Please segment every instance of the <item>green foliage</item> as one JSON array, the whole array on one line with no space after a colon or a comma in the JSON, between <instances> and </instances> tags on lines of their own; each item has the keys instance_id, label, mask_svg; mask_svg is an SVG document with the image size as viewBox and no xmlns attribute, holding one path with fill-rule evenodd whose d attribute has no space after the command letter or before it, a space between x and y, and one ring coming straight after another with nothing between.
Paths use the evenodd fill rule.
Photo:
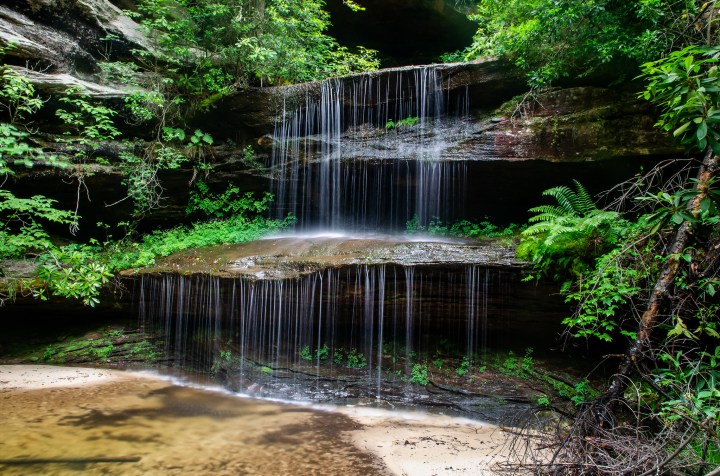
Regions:
<instances>
[{"instance_id":1,"label":"green foliage","mask_svg":"<svg viewBox=\"0 0 720 476\"><path fill-rule=\"evenodd\" d=\"M698 150L703 151L709 146L715 154L720 154L720 76L717 63L720 59L720 46L705 47L701 46L690 46L679 51L675 51L665 58L643 65L643 76L647 82L646 90L641 94L646 99L652 101L662 108L662 113L657 125L670 133L690 150Z\"/></svg>"},{"instance_id":2,"label":"green foliage","mask_svg":"<svg viewBox=\"0 0 720 476\"><path fill-rule=\"evenodd\" d=\"M50 249L40 256L40 265L37 272L37 277L44 283L44 287L39 287L33 290L34 295L43 300L47 299L47 293L61 297L80 300L86 305L94 307L99 301L99 296L102 286L107 283L112 275L110 268L97 260L97 248L92 246L69 245L61 248Z\"/></svg>"},{"instance_id":3,"label":"green foliage","mask_svg":"<svg viewBox=\"0 0 720 476\"><path fill-rule=\"evenodd\" d=\"M620 218L619 213L597 209L589 194L579 182L575 181L576 191L564 186L554 187L543 192L543 196L553 197L558 204L552 205L544 205L530 209L535 215L528 220L531 224L521 235L521 241L516 252L518 258L533 261L535 277L547 276L557 280L580 276L594 268L595 260L613 248L622 236L628 222Z\"/></svg>"},{"instance_id":4,"label":"green foliage","mask_svg":"<svg viewBox=\"0 0 720 476\"><path fill-rule=\"evenodd\" d=\"M660 356L660 360L665 366L657 370L654 377L655 384L669 395L661 401L659 413L662 417L670 421L681 419L685 419L702 424L705 422L720 423L720 346L716 346L713 353L707 352L700 352L697 356L684 353L680 350L674 354L665 353Z\"/></svg>"},{"instance_id":5,"label":"green foliage","mask_svg":"<svg viewBox=\"0 0 720 476\"><path fill-rule=\"evenodd\" d=\"M328 344L323 344L322 347L318 348L316 351L315 355L316 359L321 360L327 360L329 357L329 349L327 345Z\"/></svg>"},{"instance_id":6,"label":"green foliage","mask_svg":"<svg viewBox=\"0 0 720 476\"><path fill-rule=\"evenodd\" d=\"M112 84L131 85L139 85L139 66L132 62L117 61L119 62L99 62L98 65L102 72L100 75L102 81Z\"/></svg>"},{"instance_id":7,"label":"green foliage","mask_svg":"<svg viewBox=\"0 0 720 476\"><path fill-rule=\"evenodd\" d=\"M43 106L43 101L35 96L35 91L32 84L9 67L0 66L0 112L5 112L8 123L0 122L0 175L14 175L13 166L22 165L29 168L40 162L53 167L65 167L67 162L54 156L44 154L41 149L29 145L30 134L18 128L19 122L27 120L26 116L36 112ZM0 57L6 50L0 47Z\"/></svg>"},{"instance_id":8,"label":"green foliage","mask_svg":"<svg viewBox=\"0 0 720 476\"><path fill-rule=\"evenodd\" d=\"M136 217L142 216L147 211L161 207L164 189L158 177L159 171L179 168L188 159L174 148L161 145L146 155L140 156L127 152L122 152L120 156L121 160L118 166L123 173L121 183L127 187L127 198L131 199L134 205L134 212Z\"/></svg>"},{"instance_id":9,"label":"green foliage","mask_svg":"<svg viewBox=\"0 0 720 476\"><path fill-rule=\"evenodd\" d=\"M504 375L526 379L532 374L534 373L533 348L529 347L522 358L517 357L514 352L510 351L508 353L504 358L500 358L498 362L495 364L498 370Z\"/></svg>"},{"instance_id":10,"label":"green foliage","mask_svg":"<svg viewBox=\"0 0 720 476\"><path fill-rule=\"evenodd\" d=\"M456 374L459 376L463 376L467 375L470 369L470 361L466 355L462 360L460 365L456 370Z\"/></svg>"},{"instance_id":11,"label":"green foliage","mask_svg":"<svg viewBox=\"0 0 720 476\"><path fill-rule=\"evenodd\" d=\"M359 4L352 0L343 0L343 4L349 8L353 11L356 12L365 10L365 7L363 7Z\"/></svg>"},{"instance_id":12,"label":"green foliage","mask_svg":"<svg viewBox=\"0 0 720 476\"><path fill-rule=\"evenodd\" d=\"M629 337L634 337L634 333L627 331L622 328L624 320L623 316L630 310L628 306L629 300L638 297L645 287L648 269L642 270L627 265L624 261L624 255L621 250L613 250L598 259L595 269L588 278L579 280L576 288L567 295L566 302L577 302L578 306L574 314L563 321L574 337L588 337L592 336L604 341L611 342L617 330Z\"/></svg>"},{"instance_id":13,"label":"green foliage","mask_svg":"<svg viewBox=\"0 0 720 476\"><path fill-rule=\"evenodd\" d=\"M386 126L385 126L387 130L409 128L416 125L420 118L412 116L411 117L407 117L396 122L391 119L387 121Z\"/></svg>"},{"instance_id":14,"label":"green foliage","mask_svg":"<svg viewBox=\"0 0 720 476\"><path fill-rule=\"evenodd\" d=\"M635 198L639 201L649 202L654 210L643 218L651 228L651 234L670 225L675 226L687 221L697 225L704 222L711 223L718 214L718 203L720 203L720 192L717 188L718 178L712 178L707 182L705 190L701 190L694 186L691 188L678 190L674 193L660 191L655 194L648 194ZM700 210L696 216L691 210L692 202L701 194L705 195L700 198ZM695 184L696 180L691 178L690 183Z\"/></svg>"},{"instance_id":15,"label":"green foliage","mask_svg":"<svg viewBox=\"0 0 720 476\"><path fill-rule=\"evenodd\" d=\"M0 66L0 112L4 112L7 116L9 124L13 124L25 120L27 115L31 115L38 111L43 105L43 101L39 98L35 96L35 91L34 87L29 80L21 76L8 66ZM0 47L0 58L5 51Z\"/></svg>"},{"instance_id":16,"label":"green foliage","mask_svg":"<svg viewBox=\"0 0 720 476\"><path fill-rule=\"evenodd\" d=\"M130 117L130 122L136 124L142 124L153 120L161 115L168 106L165 96L157 91L139 91L128 95L125 99L125 106ZM179 99L174 101L175 105L179 104ZM172 107L173 100L170 105Z\"/></svg>"},{"instance_id":17,"label":"green foliage","mask_svg":"<svg viewBox=\"0 0 720 476\"><path fill-rule=\"evenodd\" d=\"M367 366L367 361L363 353L359 352L353 347L347 354L347 359L346 366L349 368L363 368Z\"/></svg>"},{"instance_id":18,"label":"green foliage","mask_svg":"<svg viewBox=\"0 0 720 476\"><path fill-rule=\"evenodd\" d=\"M39 252L53 246L47 233L42 226L47 223L76 224L76 217L71 211L59 210L53 206L56 201L39 195L28 198L19 198L9 191L0 189L0 259L19 258L30 252Z\"/></svg>"},{"instance_id":19,"label":"green foliage","mask_svg":"<svg viewBox=\"0 0 720 476\"><path fill-rule=\"evenodd\" d=\"M118 113L106 106L96 104L90 100L89 96L85 94L78 88L69 88L65 96L60 98L60 102L66 105L67 109L60 108L56 110L56 115L72 130L66 132L67 135L76 134L68 141L85 146L93 146L99 141L116 138L121 134L114 124L111 118Z\"/></svg>"},{"instance_id":20,"label":"green foliage","mask_svg":"<svg viewBox=\"0 0 720 476\"><path fill-rule=\"evenodd\" d=\"M307 346L304 346L300 349L299 356L302 360L311 361L313 360L312 351L311 353L310 346L305 345Z\"/></svg>"},{"instance_id":21,"label":"green foliage","mask_svg":"<svg viewBox=\"0 0 720 476\"><path fill-rule=\"evenodd\" d=\"M47 166L59 168L65 168L70 165L65 158L44 154L42 150L36 147L31 146L27 141L29 138L29 133L20 130L13 125L4 123L0 123L0 175L15 175L14 168L19 165L30 168L40 163Z\"/></svg>"},{"instance_id":22,"label":"green foliage","mask_svg":"<svg viewBox=\"0 0 720 476\"><path fill-rule=\"evenodd\" d=\"M452 236L464 238L482 239L483 238L514 238L523 228L515 224L511 224L504 228L490 222L488 218L481 222L477 223L466 220L460 220L451 224L445 224L436 217L432 218L427 226L423 226L420 222L418 215L414 215L411 219L406 222L406 232L412 234L427 234L439 236Z\"/></svg>"},{"instance_id":23,"label":"green foliage","mask_svg":"<svg viewBox=\"0 0 720 476\"><path fill-rule=\"evenodd\" d=\"M424 386L428 385L429 381L428 374L428 367L426 363L420 364L415 363L412 368L411 373L410 382L420 385Z\"/></svg>"},{"instance_id":24,"label":"green foliage","mask_svg":"<svg viewBox=\"0 0 720 476\"><path fill-rule=\"evenodd\" d=\"M271 193L266 192L260 200L255 199L252 192L241 194L238 187L232 185L228 185L227 189L220 194L216 194L210 193L209 188L206 183L202 181L198 181L195 188L191 191L188 205L185 211L189 214L199 214L208 217L220 218L232 216L238 214L249 213L254 214L261 213L267 210L274 197Z\"/></svg>"},{"instance_id":25,"label":"green foliage","mask_svg":"<svg viewBox=\"0 0 720 476\"><path fill-rule=\"evenodd\" d=\"M343 349L334 349L333 354L333 362L338 365L342 365L344 360L344 354Z\"/></svg>"},{"instance_id":26,"label":"green foliage","mask_svg":"<svg viewBox=\"0 0 720 476\"><path fill-rule=\"evenodd\" d=\"M180 226L167 230L154 232L143 236L141 242L131 243L119 243L108 249L107 253L110 258L109 262L113 270L128 269L149 266L155 263L155 258L167 256L175 252L190 248L204 247L227 243L238 243L255 240L270 232L277 231L288 226L295 220L292 216L284 220L268 220L260 217L248 218L240 215L224 220L215 220L194 224L190 226Z\"/></svg>"},{"instance_id":27,"label":"green foliage","mask_svg":"<svg viewBox=\"0 0 720 476\"><path fill-rule=\"evenodd\" d=\"M659 0L632 0L620 2L613 0L598 0L583 2L571 0L476 0L476 11L469 17L478 23L478 29L471 46L462 52L445 55L444 60L468 60L490 55L505 57L527 72L530 84L534 87L543 87L561 78L586 76L600 70L612 71L607 65L616 65L615 74L618 64L635 65L658 57L676 45L704 43L706 34L704 21L713 21L712 15L703 15L711 2Z\"/></svg>"},{"instance_id":28,"label":"green foliage","mask_svg":"<svg viewBox=\"0 0 720 476\"><path fill-rule=\"evenodd\" d=\"M323 10L324 0L267 0L261 3L250 0L237 0L221 3L204 0L193 2L182 0L142 0L138 5L143 24L157 42L164 60L176 65L174 81L179 90L196 94L225 94L231 90L235 81L255 78L275 84L313 80L335 75L378 68L375 52L361 48L355 53L350 52L324 33L329 25L329 15ZM348 6L357 6L353 1Z\"/></svg>"},{"instance_id":29,"label":"green foliage","mask_svg":"<svg viewBox=\"0 0 720 476\"><path fill-rule=\"evenodd\" d=\"M248 144L242 151L242 155L240 159L241 163L252 170L262 169L264 166L257 158L256 154L252 146Z\"/></svg>"}]
</instances>

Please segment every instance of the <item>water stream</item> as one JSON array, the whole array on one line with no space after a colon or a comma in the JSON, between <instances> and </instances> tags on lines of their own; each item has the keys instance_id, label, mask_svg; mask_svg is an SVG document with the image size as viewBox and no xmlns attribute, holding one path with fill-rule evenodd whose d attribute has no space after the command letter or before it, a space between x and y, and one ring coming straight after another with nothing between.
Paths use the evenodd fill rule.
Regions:
<instances>
[{"instance_id":1,"label":"water stream","mask_svg":"<svg viewBox=\"0 0 720 476\"><path fill-rule=\"evenodd\" d=\"M258 395L317 400L370 397L395 401L413 401L417 384L427 384L428 362L463 358L467 365L481 361L488 347L514 334L533 333L532 323L547 315L548 307L527 308L535 297L520 289L517 263L475 257L474 245L450 240L427 240L402 234L409 220L417 227L460 219L471 188L467 173L468 156L456 145L471 132L469 95L466 88L452 88L452 77L430 66L387 71L381 75L362 74L289 89L278 105L271 164L274 175L275 217L293 213L299 218L292 236L259 245L199 252L172 265L145 272L135 284L135 298L144 330L164 336L165 358L179 367L217 375L230 388ZM501 410L490 418L501 419ZM232 249L245 250L234 256Z\"/></svg>"},{"instance_id":2,"label":"water stream","mask_svg":"<svg viewBox=\"0 0 720 476\"><path fill-rule=\"evenodd\" d=\"M238 369L237 387L245 390L262 388L264 393L274 391L296 396L315 391L322 378L324 388L339 392L348 385L347 375L365 383L373 382L378 396L403 384L413 365L427 359L426 355L459 352L474 360L487 345L487 324L489 317L497 324L503 322L509 284L517 274L501 269L469 265L439 267L386 264L330 268L293 279L232 279L203 275L179 275L143 276L139 284L140 317L144 328L173 337L165 341L166 354L179 366L206 372L233 367ZM307 386L314 378L316 385Z\"/></svg>"},{"instance_id":3,"label":"water stream","mask_svg":"<svg viewBox=\"0 0 720 476\"><path fill-rule=\"evenodd\" d=\"M308 91L301 100L295 95L284 98L273 135L272 167L275 172L274 191L276 199L275 215L281 217L291 212L300 218L298 228L373 230L403 230L406 222L414 217L425 227L432 219L446 220L460 216L466 186L466 163L447 158L457 141L449 138L468 135L467 123L462 120L469 114L469 94L449 94L449 78L444 78L436 68L430 66L397 71L380 76L358 75L345 82L338 79L323 82L318 95Z\"/></svg>"}]
</instances>

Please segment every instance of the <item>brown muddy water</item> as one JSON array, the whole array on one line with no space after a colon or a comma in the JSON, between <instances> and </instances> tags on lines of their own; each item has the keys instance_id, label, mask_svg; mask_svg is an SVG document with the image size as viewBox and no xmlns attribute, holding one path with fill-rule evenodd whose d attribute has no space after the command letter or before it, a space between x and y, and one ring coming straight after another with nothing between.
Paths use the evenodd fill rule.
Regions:
<instances>
[{"instance_id":1,"label":"brown muddy water","mask_svg":"<svg viewBox=\"0 0 720 476\"><path fill-rule=\"evenodd\" d=\"M0 374L0 475L15 475L311 475L316 474L371 475L388 474L388 469L378 458L355 447L347 435L361 426L346 415L301 406L243 398L217 391L178 385L166 380L121 375L92 384L69 381L70 387L56 387L42 382L33 386L13 386L6 374Z\"/></svg>"}]
</instances>

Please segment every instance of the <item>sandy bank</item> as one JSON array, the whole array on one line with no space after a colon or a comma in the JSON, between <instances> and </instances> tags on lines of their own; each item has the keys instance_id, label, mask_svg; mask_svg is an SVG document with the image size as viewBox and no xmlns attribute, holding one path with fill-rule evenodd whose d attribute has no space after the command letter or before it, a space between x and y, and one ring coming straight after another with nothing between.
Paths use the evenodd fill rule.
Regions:
<instances>
[{"instance_id":1,"label":"sandy bank","mask_svg":"<svg viewBox=\"0 0 720 476\"><path fill-rule=\"evenodd\" d=\"M83 474L164 475L208 474L287 475L306 474L381 475L416 475L491 474L492 463L503 456L504 434L491 425L437 415L379 410L357 407L340 407L332 411L245 398L223 392L179 386L167 380L139 373L98 369L14 365L0 367L0 460L41 459L55 462L31 465L0 464L0 473L9 475L32 474L64 475L77 473L78 464L60 463L62 459L91 460L100 458L135 459L134 462L82 463Z\"/></svg>"},{"instance_id":2,"label":"sandy bank","mask_svg":"<svg viewBox=\"0 0 720 476\"><path fill-rule=\"evenodd\" d=\"M0 390L13 390L17 391L50 388L77 387L124 381L129 379L144 378L137 374L130 374L126 372L111 370L90 368L60 367L33 365L0 365Z\"/></svg>"},{"instance_id":3,"label":"sandy bank","mask_svg":"<svg viewBox=\"0 0 720 476\"><path fill-rule=\"evenodd\" d=\"M366 412L350 409L342 411L363 425L361 429L351 432L352 441L360 448L379 457L393 474L413 476L452 475L456 474L475 475L487 475L496 474L493 470L494 464L505 459L507 451L507 435L494 425L439 415L431 415L423 413Z\"/></svg>"}]
</instances>

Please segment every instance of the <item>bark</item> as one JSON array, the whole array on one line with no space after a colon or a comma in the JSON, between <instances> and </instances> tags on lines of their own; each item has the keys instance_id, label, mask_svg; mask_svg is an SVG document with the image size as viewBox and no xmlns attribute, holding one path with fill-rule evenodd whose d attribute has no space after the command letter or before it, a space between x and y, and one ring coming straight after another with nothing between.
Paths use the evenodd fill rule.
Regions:
<instances>
[{"instance_id":1,"label":"bark","mask_svg":"<svg viewBox=\"0 0 720 476\"><path fill-rule=\"evenodd\" d=\"M642 314L635 342L626 353L611 383L602 400L608 403L620 398L626 389L629 381L628 377L632 370L643 356L645 350L650 346L653 331L668 303L670 294L673 288L675 278L680 268L682 252L687 246L692 234L692 224L688 221L684 221L676 232L673 243L668 253L668 257L654 286L645 310ZM698 194L689 206L694 216L699 214L701 200L706 197L709 182L717 173L719 166L718 157L709 149L698 172L696 188ZM602 419L601 424L607 419Z\"/></svg>"}]
</instances>

